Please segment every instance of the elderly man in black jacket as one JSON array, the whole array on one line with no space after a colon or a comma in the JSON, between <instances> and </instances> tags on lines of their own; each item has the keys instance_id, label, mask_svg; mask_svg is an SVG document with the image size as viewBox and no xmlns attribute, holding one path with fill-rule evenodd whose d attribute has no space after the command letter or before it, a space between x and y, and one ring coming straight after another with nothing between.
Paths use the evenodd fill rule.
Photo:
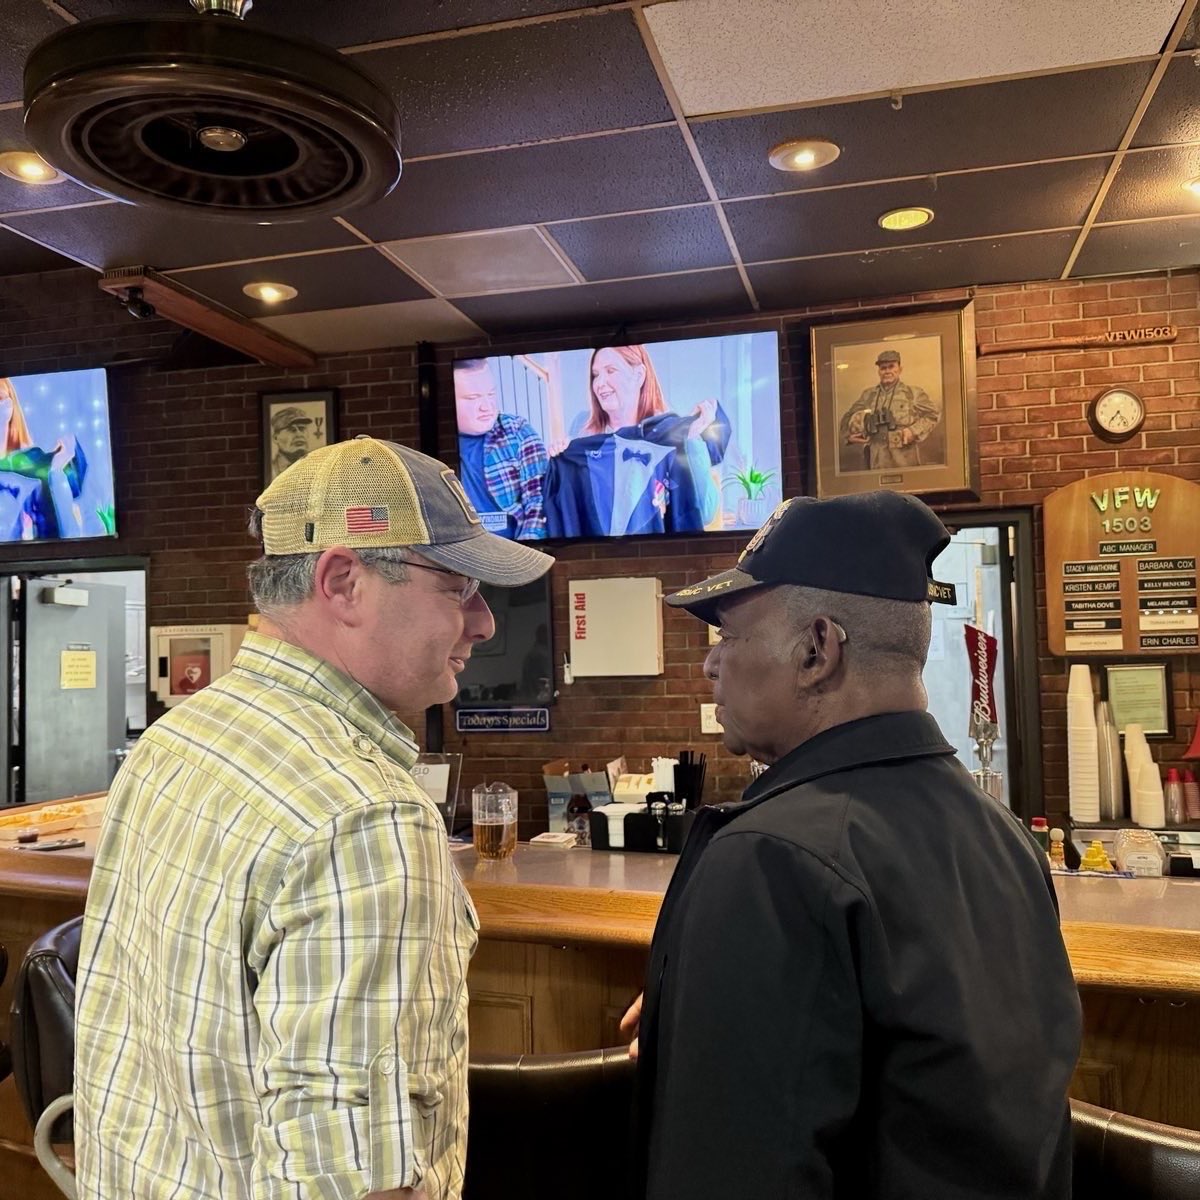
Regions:
<instances>
[{"instance_id":1,"label":"elderly man in black jacket","mask_svg":"<svg viewBox=\"0 0 1200 1200\"><path fill-rule=\"evenodd\" d=\"M706 665L729 749L771 765L737 804L700 810L664 902L653 942L638 1035L640 1195L659 1200L1070 1200L1071 1140L1067 1090L1080 1044L1080 1005L1064 948L1046 858L1010 813L978 789L927 711L922 675L930 638L930 600L953 599L953 589L931 580L931 563L950 540L938 517L913 497L880 491L846 499L785 501L730 570L668 599L721 629Z\"/></svg>"}]
</instances>

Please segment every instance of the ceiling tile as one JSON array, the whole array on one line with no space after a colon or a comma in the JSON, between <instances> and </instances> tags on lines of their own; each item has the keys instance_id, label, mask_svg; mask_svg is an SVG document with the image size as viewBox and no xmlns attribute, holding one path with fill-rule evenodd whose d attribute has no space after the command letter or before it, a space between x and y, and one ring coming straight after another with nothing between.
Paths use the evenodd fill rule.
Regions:
<instances>
[{"instance_id":1,"label":"ceiling tile","mask_svg":"<svg viewBox=\"0 0 1200 1200\"><path fill-rule=\"evenodd\" d=\"M56 207L101 199L98 193L67 180L51 185L26 185L0 175L0 214L39 208ZM0 110L0 152L32 149L23 131L23 113L21 109Z\"/></svg>"},{"instance_id":2,"label":"ceiling tile","mask_svg":"<svg viewBox=\"0 0 1200 1200\"><path fill-rule=\"evenodd\" d=\"M1174 59L1168 67L1136 132L1132 144L1137 147L1200 141L1200 106L1197 102L1197 94L1200 87L1200 70L1191 54Z\"/></svg>"},{"instance_id":3,"label":"ceiling tile","mask_svg":"<svg viewBox=\"0 0 1200 1200\"><path fill-rule=\"evenodd\" d=\"M1116 150L1153 69L1151 63L1135 64L904 96L899 112L884 98L692 124L692 132L717 191L721 197L747 196L867 181ZM767 161L768 151L783 140L807 137L823 137L841 146L842 155L830 165L810 174L777 172Z\"/></svg>"},{"instance_id":4,"label":"ceiling tile","mask_svg":"<svg viewBox=\"0 0 1200 1200\"><path fill-rule=\"evenodd\" d=\"M404 302L291 314L260 318L259 323L317 353L336 353L408 345L421 341L449 342L478 337L479 329L446 300L432 298Z\"/></svg>"},{"instance_id":5,"label":"ceiling tile","mask_svg":"<svg viewBox=\"0 0 1200 1200\"><path fill-rule=\"evenodd\" d=\"M355 55L355 63L371 72L394 93L402 112L405 157L516 144L612 129L630 128L672 120L672 114L631 14L623 11L482 33L468 37L427 41Z\"/></svg>"},{"instance_id":6,"label":"ceiling tile","mask_svg":"<svg viewBox=\"0 0 1200 1200\"><path fill-rule=\"evenodd\" d=\"M399 4L394 0L354 0L353 4L328 1L299 3L295 0L259 0L246 18L248 24L318 40L338 47L518 19L593 6L590 0L424 0ZM170 0L58 0L60 6L79 18L160 15L170 11Z\"/></svg>"},{"instance_id":7,"label":"ceiling tile","mask_svg":"<svg viewBox=\"0 0 1200 1200\"><path fill-rule=\"evenodd\" d=\"M1200 144L1169 149L1143 151L1125 154L1097 219L1102 222L1200 213L1200 196L1182 187L1182 183L1200 177Z\"/></svg>"},{"instance_id":8,"label":"ceiling tile","mask_svg":"<svg viewBox=\"0 0 1200 1200\"><path fill-rule=\"evenodd\" d=\"M1058 0L1052 5L1019 4L1019 18L1011 4L982 5L975 0L916 0L902 5L855 0L833 5L826 0L676 0L646 8L645 15L686 114L719 113L883 92L1158 54L1179 11L1179 0Z\"/></svg>"},{"instance_id":9,"label":"ceiling tile","mask_svg":"<svg viewBox=\"0 0 1200 1200\"><path fill-rule=\"evenodd\" d=\"M725 204L725 210L744 262L751 262L962 239L1082 224L1106 171L1108 158L974 172L898 183L867 185ZM933 223L904 233L881 230L876 219L890 209L921 205L935 211Z\"/></svg>"},{"instance_id":10,"label":"ceiling tile","mask_svg":"<svg viewBox=\"0 0 1200 1200\"><path fill-rule=\"evenodd\" d=\"M266 262L184 271L173 275L177 282L244 315L255 317L428 298L429 292L377 250L363 247L341 251L272 260ZM246 296L241 289L250 282L284 283L296 288L299 294L292 300L270 305Z\"/></svg>"},{"instance_id":11,"label":"ceiling tile","mask_svg":"<svg viewBox=\"0 0 1200 1200\"><path fill-rule=\"evenodd\" d=\"M0 275L28 274L65 269L78 269L77 263L52 252L29 240L0 227Z\"/></svg>"},{"instance_id":12,"label":"ceiling tile","mask_svg":"<svg viewBox=\"0 0 1200 1200\"><path fill-rule=\"evenodd\" d=\"M672 127L471 155L450 157L409 164L395 190L386 199L350 215L355 226L377 241L514 226L705 201L705 192L680 132Z\"/></svg>"},{"instance_id":13,"label":"ceiling tile","mask_svg":"<svg viewBox=\"0 0 1200 1200\"><path fill-rule=\"evenodd\" d=\"M1072 232L1060 232L932 246L906 248L876 253L747 267L759 301L766 309L785 309L844 300L906 294L975 284L1029 281L1059 277L1076 236Z\"/></svg>"},{"instance_id":14,"label":"ceiling tile","mask_svg":"<svg viewBox=\"0 0 1200 1200\"><path fill-rule=\"evenodd\" d=\"M22 100L22 75L25 61L31 49L44 38L66 27L67 22L55 15L39 0L4 0L2 20L3 37L0 41L0 103Z\"/></svg>"},{"instance_id":15,"label":"ceiling tile","mask_svg":"<svg viewBox=\"0 0 1200 1200\"><path fill-rule=\"evenodd\" d=\"M694 207L551 225L548 230L588 280L614 279L732 265L732 257L713 208L705 205Z\"/></svg>"},{"instance_id":16,"label":"ceiling tile","mask_svg":"<svg viewBox=\"0 0 1200 1200\"><path fill-rule=\"evenodd\" d=\"M448 296L469 295L572 283L576 281L543 237L532 227L384 243L388 251L440 293Z\"/></svg>"},{"instance_id":17,"label":"ceiling tile","mask_svg":"<svg viewBox=\"0 0 1200 1200\"><path fill-rule=\"evenodd\" d=\"M297 224L263 226L166 213L121 203L112 203L74 209L39 213L9 219L7 223L52 248L74 256L81 261L103 269L138 264L161 270L360 244L351 232L329 219Z\"/></svg>"},{"instance_id":18,"label":"ceiling tile","mask_svg":"<svg viewBox=\"0 0 1200 1200\"><path fill-rule=\"evenodd\" d=\"M1200 10L1194 10L1188 22L1179 44L1179 50L1200 48Z\"/></svg>"},{"instance_id":19,"label":"ceiling tile","mask_svg":"<svg viewBox=\"0 0 1200 1200\"><path fill-rule=\"evenodd\" d=\"M1072 277L1133 273L1174 268L1194 268L1200 261L1200 216L1118 225L1096 226L1091 230L1071 273Z\"/></svg>"},{"instance_id":20,"label":"ceiling tile","mask_svg":"<svg viewBox=\"0 0 1200 1200\"><path fill-rule=\"evenodd\" d=\"M750 303L736 270L728 268L687 274L455 300L456 305L487 332L495 334L535 329L570 328L591 325L750 312Z\"/></svg>"}]
</instances>

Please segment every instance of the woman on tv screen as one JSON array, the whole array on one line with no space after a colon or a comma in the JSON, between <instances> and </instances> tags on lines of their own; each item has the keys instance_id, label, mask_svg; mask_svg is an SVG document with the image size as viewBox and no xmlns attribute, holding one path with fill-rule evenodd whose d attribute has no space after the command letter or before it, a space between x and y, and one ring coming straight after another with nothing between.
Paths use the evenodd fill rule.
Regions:
<instances>
[{"instance_id":1,"label":"woman on tv screen","mask_svg":"<svg viewBox=\"0 0 1200 1200\"><path fill-rule=\"evenodd\" d=\"M594 350L589 364L590 412L579 434L550 459L543 491L548 537L610 536L703 530L719 509L720 496L712 470L722 462L730 435L729 420L715 399L705 399L684 417L670 410L646 346L634 345Z\"/></svg>"},{"instance_id":2,"label":"woman on tv screen","mask_svg":"<svg viewBox=\"0 0 1200 1200\"><path fill-rule=\"evenodd\" d=\"M3 432L3 452L0 456L0 541L39 540L112 535L113 529L111 494L103 498L95 495L96 472L89 472L88 462L77 434L64 430L47 449L35 442L13 378L0 378L0 428ZM62 411L68 406L60 400Z\"/></svg>"}]
</instances>

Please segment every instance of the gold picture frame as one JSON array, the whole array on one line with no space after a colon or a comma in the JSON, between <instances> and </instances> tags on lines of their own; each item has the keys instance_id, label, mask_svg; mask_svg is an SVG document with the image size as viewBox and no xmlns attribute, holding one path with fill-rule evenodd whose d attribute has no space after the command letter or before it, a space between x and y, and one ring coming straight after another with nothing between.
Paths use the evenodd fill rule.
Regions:
<instances>
[{"instance_id":1,"label":"gold picture frame","mask_svg":"<svg viewBox=\"0 0 1200 1200\"><path fill-rule=\"evenodd\" d=\"M973 302L965 301L813 325L809 329L812 380L814 492L819 497L843 496L883 488L944 500L978 500L980 492L976 398L976 352Z\"/></svg>"}]
</instances>

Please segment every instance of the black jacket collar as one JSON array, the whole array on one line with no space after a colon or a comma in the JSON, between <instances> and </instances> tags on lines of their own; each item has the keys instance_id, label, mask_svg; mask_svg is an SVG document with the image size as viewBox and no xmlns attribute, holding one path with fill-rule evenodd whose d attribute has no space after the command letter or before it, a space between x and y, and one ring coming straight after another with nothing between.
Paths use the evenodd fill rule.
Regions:
<instances>
[{"instance_id":1,"label":"black jacket collar","mask_svg":"<svg viewBox=\"0 0 1200 1200\"><path fill-rule=\"evenodd\" d=\"M742 803L733 807L738 813L779 793L818 778L861 766L928 756L954 755L957 751L945 739L935 719L927 712L911 711L870 716L842 724L824 731L788 753L751 784L744 794Z\"/></svg>"}]
</instances>

